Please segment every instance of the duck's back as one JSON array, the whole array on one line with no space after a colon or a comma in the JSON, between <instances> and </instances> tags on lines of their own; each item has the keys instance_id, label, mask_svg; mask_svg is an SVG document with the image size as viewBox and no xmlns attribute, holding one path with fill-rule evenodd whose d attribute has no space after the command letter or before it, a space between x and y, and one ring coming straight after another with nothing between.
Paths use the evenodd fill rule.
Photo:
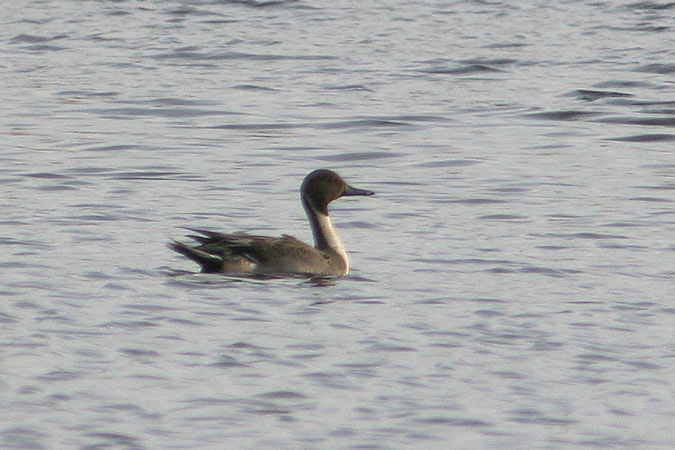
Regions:
<instances>
[{"instance_id":1,"label":"duck's back","mask_svg":"<svg viewBox=\"0 0 675 450\"><path fill-rule=\"evenodd\" d=\"M345 263L333 250L320 250L310 246L291 236L285 235L279 238L238 233L234 234L225 234L202 230L191 229L200 235L190 236L201 244L193 247L177 242L170 244L173 249L200 264L204 272L275 274L342 275L346 273Z\"/></svg>"}]
</instances>

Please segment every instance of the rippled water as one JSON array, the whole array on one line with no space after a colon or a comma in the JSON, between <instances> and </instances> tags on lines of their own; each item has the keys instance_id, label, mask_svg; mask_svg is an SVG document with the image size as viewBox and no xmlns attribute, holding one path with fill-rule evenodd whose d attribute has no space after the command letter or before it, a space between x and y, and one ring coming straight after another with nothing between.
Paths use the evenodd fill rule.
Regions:
<instances>
[{"instance_id":1,"label":"rippled water","mask_svg":"<svg viewBox=\"0 0 675 450\"><path fill-rule=\"evenodd\" d=\"M2 94L0 169L2 301L0 305L0 447L11 448L670 448L675 420L675 239L675 4L671 2L334 2L328 5L304 1L58 1L12 2L0 15ZM326 284L296 280L246 280L194 273L196 266L165 248L169 238L181 238L184 226L311 238L296 192L304 174L318 167L334 168L356 186L377 191L376 197L336 201L332 213L352 258L352 275Z\"/></svg>"}]
</instances>

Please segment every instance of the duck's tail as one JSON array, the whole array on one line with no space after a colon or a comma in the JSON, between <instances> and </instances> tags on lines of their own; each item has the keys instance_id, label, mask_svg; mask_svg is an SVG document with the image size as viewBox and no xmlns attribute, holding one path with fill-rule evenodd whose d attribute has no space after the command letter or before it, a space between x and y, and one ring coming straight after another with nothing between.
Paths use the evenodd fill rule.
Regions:
<instances>
[{"instance_id":1,"label":"duck's tail","mask_svg":"<svg viewBox=\"0 0 675 450\"><path fill-rule=\"evenodd\" d=\"M223 259L221 256L203 251L197 248L189 246L174 240L172 240L168 245L169 248L198 263L201 267L203 272L219 272L223 263Z\"/></svg>"}]
</instances>

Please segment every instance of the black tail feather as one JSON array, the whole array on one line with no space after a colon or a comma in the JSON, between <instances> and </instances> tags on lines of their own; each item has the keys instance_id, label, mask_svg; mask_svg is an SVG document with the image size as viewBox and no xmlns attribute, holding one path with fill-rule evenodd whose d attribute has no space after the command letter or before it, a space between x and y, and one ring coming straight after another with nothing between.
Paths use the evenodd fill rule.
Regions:
<instances>
[{"instance_id":1,"label":"black tail feather","mask_svg":"<svg viewBox=\"0 0 675 450\"><path fill-rule=\"evenodd\" d=\"M172 240L168 245L169 248L198 263L201 267L203 272L218 272L222 266L223 260L220 256L202 251L179 242Z\"/></svg>"}]
</instances>

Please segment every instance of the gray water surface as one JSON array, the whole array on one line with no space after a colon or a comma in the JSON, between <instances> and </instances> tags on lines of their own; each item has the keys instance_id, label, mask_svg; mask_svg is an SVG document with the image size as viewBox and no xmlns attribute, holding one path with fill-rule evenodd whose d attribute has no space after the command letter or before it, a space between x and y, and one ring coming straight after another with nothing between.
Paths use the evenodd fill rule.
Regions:
<instances>
[{"instance_id":1,"label":"gray water surface","mask_svg":"<svg viewBox=\"0 0 675 450\"><path fill-rule=\"evenodd\" d=\"M518 1L387 2L227 1L54 1L12 2L0 14L2 100L0 166L0 297L0 448L242 448L670 448L674 442L675 404L675 6L672 2ZM196 273L198 267L165 247L170 238L182 239L184 226L312 239L296 192L305 173L324 166L338 171L353 185L378 192L375 197L340 199L331 212L351 256L352 272L347 278L319 283L300 279L254 280Z\"/></svg>"}]
</instances>

